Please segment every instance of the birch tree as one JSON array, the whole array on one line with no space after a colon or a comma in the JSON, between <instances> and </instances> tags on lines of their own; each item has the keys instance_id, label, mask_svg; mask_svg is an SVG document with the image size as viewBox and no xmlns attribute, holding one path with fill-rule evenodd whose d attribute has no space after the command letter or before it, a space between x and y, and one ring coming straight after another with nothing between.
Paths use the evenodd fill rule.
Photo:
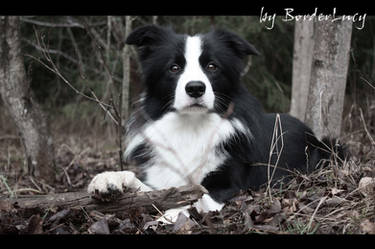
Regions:
<instances>
[{"instance_id":1,"label":"birch tree","mask_svg":"<svg viewBox=\"0 0 375 249\"><path fill-rule=\"evenodd\" d=\"M310 82L311 71L313 50L314 46L314 25L313 21L296 21L295 25L294 42L293 62L292 79L292 90L291 105L290 114L295 117L304 122L307 100L308 93Z\"/></svg>"},{"instance_id":2,"label":"birch tree","mask_svg":"<svg viewBox=\"0 0 375 249\"><path fill-rule=\"evenodd\" d=\"M48 183L53 182L55 173L54 170L54 155L53 142L49 133L45 115L42 111L40 105L36 102L30 87L30 83L27 77L21 50L20 38L20 21L19 17L7 16L0 16L0 94L5 106L14 122L21 139L24 148L28 169L28 173L33 176L38 177Z\"/></svg>"},{"instance_id":3,"label":"birch tree","mask_svg":"<svg viewBox=\"0 0 375 249\"><path fill-rule=\"evenodd\" d=\"M122 52L123 72L122 89L122 106L120 107L122 110L122 121L125 122L129 115L129 102L130 80L130 49L129 45L125 44L122 50ZM132 28L133 17L129 16L125 16L125 29L124 33L126 38L130 33Z\"/></svg>"},{"instance_id":4,"label":"birch tree","mask_svg":"<svg viewBox=\"0 0 375 249\"><path fill-rule=\"evenodd\" d=\"M290 114L305 122L314 132L320 138L326 136L339 137L341 130L341 124L349 60L349 56L352 30L352 22L348 21L337 21L328 20L324 21L304 21L296 22L295 31L293 68L292 97Z\"/></svg>"},{"instance_id":5,"label":"birch tree","mask_svg":"<svg viewBox=\"0 0 375 249\"><path fill-rule=\"evenodd\" d=\"M348 68L352 28L352 22L348 21L336 21L329 20L323 21L315 22L314 33L314 44L309 91L307 101L305 119L306 124L311 127L315 134L320 138L326 136L339 137L341 132L341 125Z\"/></svg>"}]
</instances>

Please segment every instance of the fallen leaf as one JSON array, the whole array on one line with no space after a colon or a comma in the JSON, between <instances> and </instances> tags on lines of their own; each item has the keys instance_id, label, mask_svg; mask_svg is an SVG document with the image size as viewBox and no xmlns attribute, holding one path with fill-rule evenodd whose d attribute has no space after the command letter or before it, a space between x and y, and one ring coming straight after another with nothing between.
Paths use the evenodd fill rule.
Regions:
<instances>
[{"instance_id":1,"label":"fallen leaf","mask_svg":"<svg viewBox=\"0 0 375 249\"><path fill-rule=\"evenodd\" d=\"M88 230L89 233L92 234L110 234L108 223L106 219L104 218L92 224Z\"/></svg>"},{"instance_id":2,"label":"fallen leaf","mask_svg":"<svg viewBox=\"0 0 375 249\"><path fill-rule=\"evenodd\" d=\"M336 206L341 204L346 201L344 198L341 198L337 196L333 196L332 198L329 198L325 200L325 205L328 206Z\"/></svg>"},{"instance_id":3,"label":"fallen leaf","mask_svg":"<svg viewBox=\"0 0 375 249\"><path fill-rule=\"evenodd\" d=\"M253 229L254 223L250 215L252 213L250 212L243 212L244 218L244 227L243 232L250 230L252 227Z\"/></svg>"},{"instance_id":4,"label":"fallen leaf","mask_svg":"<svg viewBox=\"0 0 375 249\"><path fill-rule=\"evenodd\" d=\"M43 221L39 214L35 215L32 215L29 220L27 228L27 233L30 234L42 234L43 232L42 225Z\"/></svg>"},{"instance_id":5,"label":"fallen leaf","mask_svg":"<svg viewBox=\"0 0 375 249\"><path fill-rule=\"evenodd\" d=\"M293 199L282 199L283 212L290 213L296 212L297 208L297 206L298 200L295 198L291 198Z\"/></svg>"},{"instance_id":6,"label":"fallen leaf","mask_svg":"<svg viewBox=\"0 0 375 249\"><path fill-rule=\"evenodd\" d=\"M367 197L368 196L375 195L375 178L373 177L364 177L360 180L359 185L359 190L363 195Z\"/></svg>"},{"instance_id":7,"label":"fallen leaf","mask_svg":"<svg viewBox=\"0 0 375 249\"><path fill-rule=\"evenodd\" d=\"M314 209L308 206L303 204L304 203L300 203L299 206L301 213L306 214L310 214L314 212Z\"/></svg>"},{"instance_id":8,"label":"fallen leaf","mask_svg":"<svg viewBox=\"0 0 375 249\"><path fill-rule=\"evenodd\" d=\"M52 223L56 224L59 223L60 220L64 218L70 213L71 209L65 209L61 211L60 211L52 216L48 219L48 223Z\"/></svg>"},{"instance_id":9,"label":"fallen leaf","mask_svg":"<svg viewBox=\"0 0 375 249\"><path fill-rule=\"evenodd\" d=\"M375 223L370 221L371 220L367 219L363 221L362 221L360 225L362 231L367 234L375 234Z\"/></svg>"},{"instance_id":10,"label":"fallen leaf","mask_svg":"<svg viewBox=\"0 0 375 249\"><path fill-rule=\"evenodd\" d=\"M271 232L275 233L275 232L279 231L279 228L274 226L268 225L254 225L253 229L258 230L264 231L267 232Z\"/></svg>"},{"instance_id":11,"label":"fallen leaf","mask_svg":"<svg viewBox=\"0 0 375 249\"><path fill-rule=\"evenodd\" d=\"M176 221L174 224L173 228L173 232L178 233L182 233L186 234L187 233L191 233L191 231L192 227L196 225L191 219L187 217L181 212L180 212Z\"/></svg>"},{"instance_id":12,"label":"fallen leaf","mask_svg":"<svg viewBox=\"0 0 375 249\"><path fill-rule=\"evenodd\" d=\"M119 229L121 230L132 229L136 228L134 224L133 224L129 218L126 219L121 221L120 226L119 224Z\"/></svg>"},{"instance_id":13,"label":"fallen leaf","mask_svg":"<svg viewBox=\"0 0 375 249\"><path fill-rule=\"evenodd\" d=\"M271 214L276 214L280 212L281 210L281 204L279 200L277 199L275 199L271 204L268 210L268 213Z\"/></svg>"},{"instance_id":14,"label":"fallen leaf","mask_svg":"<svg viewBox=\"0 0 375 249\"><path fill-rule=\"evenodd\" d=\"M286 220L286 215L283 213L278 213L280 214L276 214L268 224L269 225L271 225L273 227L280 227L278 226Z\"/></svg>"}]
</instances>

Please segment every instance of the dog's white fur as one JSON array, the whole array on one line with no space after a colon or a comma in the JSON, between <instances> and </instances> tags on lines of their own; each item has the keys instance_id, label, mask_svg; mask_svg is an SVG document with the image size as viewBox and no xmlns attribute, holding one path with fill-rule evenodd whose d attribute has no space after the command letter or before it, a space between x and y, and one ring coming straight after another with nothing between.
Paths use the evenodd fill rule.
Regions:
<instances>
[{"instance_id":1,"label":"dog's white fur","mask_svg":"<svg viewBox=\"0 0 375 249\"><path fill-rule=\"evenodd\" d=\"M145 141L151 144L154 157L149 162L149 167L145 167L146 176L145 183L155 189L159 189L173 187L177 187L191 183L199 185L207 173L216 169L226 158L225 154L220 155L216 154L214 148L230 137L235 134L235 129L245 132L245 130L241 123L236 119L231 121L222 118L218 115L214 113L197 115L183 115L173 112L167 114L158 121L147 124L145 128L138 133L129 143L125 152L125 158L139 145Z\"/></svg>"}]
</instances>

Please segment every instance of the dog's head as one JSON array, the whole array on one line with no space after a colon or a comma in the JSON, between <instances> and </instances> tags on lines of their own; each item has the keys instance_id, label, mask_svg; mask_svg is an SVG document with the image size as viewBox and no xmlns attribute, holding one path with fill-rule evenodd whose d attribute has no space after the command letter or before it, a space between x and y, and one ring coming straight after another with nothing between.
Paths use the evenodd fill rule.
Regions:
<instances>
[{"instance_id":1,"label":"dog's head","mask_svg":"<svg viewBox=\"0 0 375 249\"><path fill-rule=\"evenodd\" d=\"M153 105L152 109L162 112L170 110L176 111L182 114L189 114L204 113L210 111L221 113L225 112L238 87L240 75L243 68L243 60L247 55L258 54L257 50L245 40L231 32L223 30L214 30L206 34L200 34L193 36L177 34L171 29L153 25L148 25L136 29L126 38L126 43L137 46L140 61L142 65L144 79L146 86L146 101Z\"/></svg>"}]
</instances>

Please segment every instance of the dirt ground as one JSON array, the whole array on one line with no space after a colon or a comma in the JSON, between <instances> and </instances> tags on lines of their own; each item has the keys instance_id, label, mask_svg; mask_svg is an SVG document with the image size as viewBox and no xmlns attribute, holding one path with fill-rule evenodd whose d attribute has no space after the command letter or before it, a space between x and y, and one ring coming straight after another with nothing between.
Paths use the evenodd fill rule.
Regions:
<instances>
[{"instance_id":1,"label":"dirt ground","mask_svg":"<svg viewBox=\"0 0 375 249\"><path fill-rule=\"evenodd\" d=\"M175 224L165 225L156 221L161 210L150 213L140 209L117 213L101 213L96 211L86 212L83 208L79 210L53 208L46 210L30 210L26 212L15 208L7 212L0 211L0 234L248 234L252 233L271 234L375 234L375 182L371 183L371 179L375 179L375 114L375 110L365 112L362 120L358 110L354 108L344 120L344 127L342 141L346 143L353 157L341 166L333 159L329 167L320 170L310 175L299 174L288 184L276 189L262 189L258 191L249 190L241 193L227 203L221 212L211 212L205 215L198 214L195 210L191 210L191 217L180 216ZM68 192L85 190L89 182L95 174L108 170L119 170L119 158L114 129L106 128L97 128L87 129L91 124L72 124L59 120L52 121L52 132L55 140L56 164L59 169L54 187L47 185L25 174L25 165L22 147L14 129L6 117L2 116L0 134L0 197L16 197L20 195L32 195ZM370 183L365 187L361 186L367 179Z\"/></svg>"}]
</instances>

